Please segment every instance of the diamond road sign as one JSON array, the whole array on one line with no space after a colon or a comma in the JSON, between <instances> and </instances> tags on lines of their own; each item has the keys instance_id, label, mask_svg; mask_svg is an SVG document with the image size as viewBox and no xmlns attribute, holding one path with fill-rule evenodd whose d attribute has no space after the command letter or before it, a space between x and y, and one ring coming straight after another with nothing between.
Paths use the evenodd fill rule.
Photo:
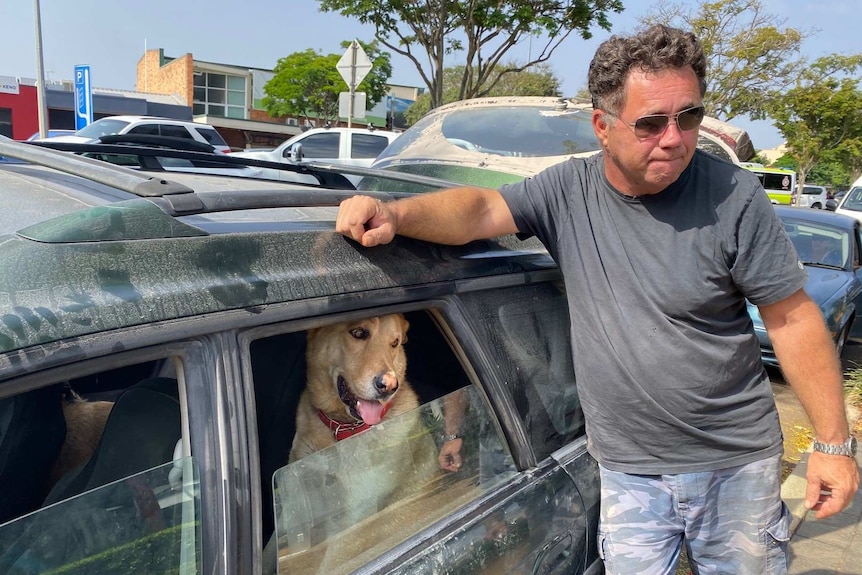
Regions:
<instances>
[{"instance_id":1,"label":"diamond road sign","mask_svg":"<svg viewBox=\"0 0 862 575\"><path fill-rule=\"evenodd\" d=\"M372 68L372 63L358 41L354 40L337 63L336 67L342 77L352 91L365 78Z\"/></svg>"}]
</instances>

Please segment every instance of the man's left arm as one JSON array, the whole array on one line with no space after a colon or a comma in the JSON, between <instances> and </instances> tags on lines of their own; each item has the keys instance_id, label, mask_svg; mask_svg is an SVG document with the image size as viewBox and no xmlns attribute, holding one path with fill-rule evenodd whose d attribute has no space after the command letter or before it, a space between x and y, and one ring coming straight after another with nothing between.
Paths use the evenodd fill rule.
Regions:
<instances>
[{"instance_id":1,"label":"man's left arm","mask_svg":"<svg viewBox=\"0 0 862 575\"><path fill-rule=\"evenodd\" d=\"M841 364L819 308L801 288L788 298L770 305L759 306L760 313L785 378L797 395L813 426L816 439L822 443L839 444L847 440L850 432L845 411ZM818 520L840 512L850 504L859 484L859 472L855 459L847 456L813 452L809 457L807 477L808 483L805 500L806 507L815 511Z\"/></svg>"}]
</instances>

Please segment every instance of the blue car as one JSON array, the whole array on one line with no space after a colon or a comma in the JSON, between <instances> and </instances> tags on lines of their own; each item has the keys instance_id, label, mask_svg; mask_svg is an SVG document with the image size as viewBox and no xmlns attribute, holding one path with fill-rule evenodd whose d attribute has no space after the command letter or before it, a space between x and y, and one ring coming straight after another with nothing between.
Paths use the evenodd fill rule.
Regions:
<instances>
[{"instance_id":1,"label":"blue car","mask_svg":"<svg viewBox=\"0 0 862 575\"><path fill-rule=\"evenodd\" d=\"M821 310L840 357L849 338L857 339L862 333L862 323L855 329L855 322L862 292L862 270L860 266L860 222L853 218L832 212L784 206L774 206L808 273L805 290ZM752 319L759 343L763 362L769 365L778 365L772 344L767 334L757 307L748 302L748 311Z\"/></svg>"}]
</instances>

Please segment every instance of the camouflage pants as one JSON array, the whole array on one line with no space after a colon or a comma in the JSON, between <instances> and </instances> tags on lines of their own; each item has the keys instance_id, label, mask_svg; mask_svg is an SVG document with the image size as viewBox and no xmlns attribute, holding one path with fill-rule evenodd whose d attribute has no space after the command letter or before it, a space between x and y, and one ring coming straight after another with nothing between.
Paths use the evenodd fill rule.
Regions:
<instances>
[{"instance_id":1,"label":"camouflage pants","mask_svg":"<svg viewBox=\"0 0 862 575\"><path fill-rule=\"evenodd\" d=\"M609 575L674 575L684 543L694 575L718 574L739 575L785 575L787 571L787 547L791 517L789 511L780 498L780 457L776 456L742 466L707 472L666 475L636 475L614 472L600 466L602 493L599 551Z\"/></svg>"}]
</instances>

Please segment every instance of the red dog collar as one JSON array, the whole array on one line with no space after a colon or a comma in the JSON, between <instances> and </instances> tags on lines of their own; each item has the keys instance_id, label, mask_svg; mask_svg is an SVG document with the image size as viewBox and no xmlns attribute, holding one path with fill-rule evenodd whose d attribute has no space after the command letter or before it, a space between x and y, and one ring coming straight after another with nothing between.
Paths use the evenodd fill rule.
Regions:
<instances>
[{"instance_id":1,"label":"red dog collar","mask_svg":"<svg viewBox=\"0 0 862 575\"><path fill-rule=\"evenodd\" d=\"M356 421L347 423L338 421L331 418L321 410L317 410L317 414L319 418L334 434L336 441L340 441L362 432L372 427L363 421ZM381 418L386 414L390 407L391 403L386 403L383 407Z\"/></svg>"}]
</instances>

